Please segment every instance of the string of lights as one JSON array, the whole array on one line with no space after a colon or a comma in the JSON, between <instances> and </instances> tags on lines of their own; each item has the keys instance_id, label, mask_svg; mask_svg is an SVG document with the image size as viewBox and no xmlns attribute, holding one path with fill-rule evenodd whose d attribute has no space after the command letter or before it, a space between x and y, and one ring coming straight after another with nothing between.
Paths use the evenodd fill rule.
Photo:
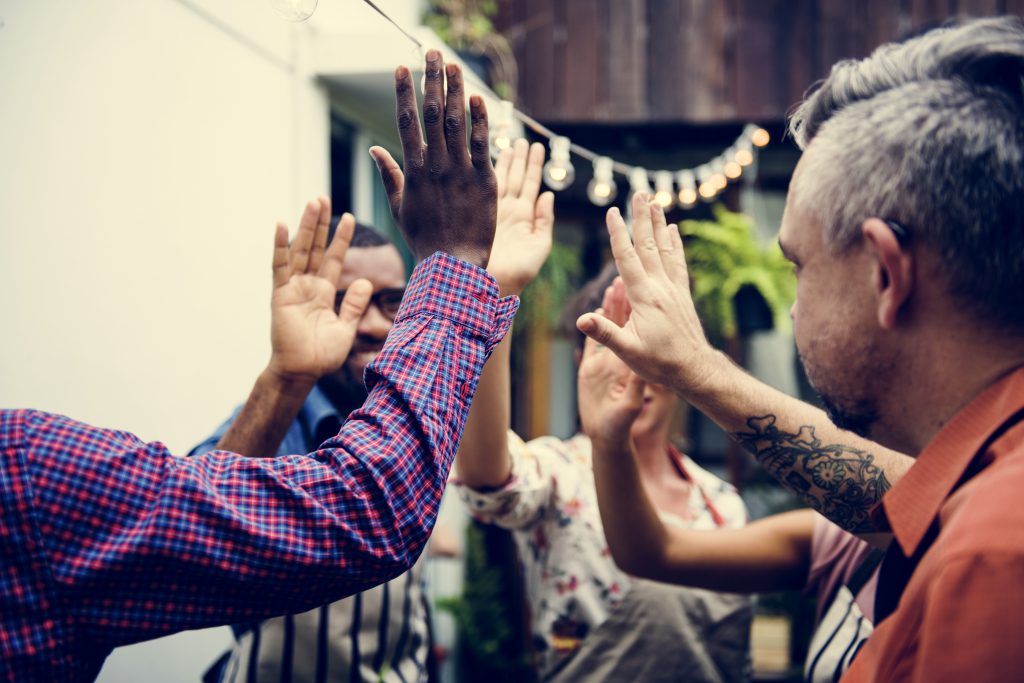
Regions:
<instances>
[{"instance_id":1,"label":"string of lights","mask_svg":"<svg viewBox=\"0 0 1024 683\"><path fill-rule=\"evenodd\" d=\"M651 191L653 182L654 200L667 210L677 205L684 209L693 208L699 201L712 202L731 182L739 180L755 162L758 149L766 146L771 141L768 131L755 124L747 124L733 143L717 156L695 167L676 170L649 170L641 166L624 163L575 143L515 108L511 101L500 100L500 106L491 118L491 153L495 157L512 145L516 121L548 141L549 159L543 169L544 183L554 191L566 190L575 181L576 173L572 160L572 154L593 164L593 177L587 187L587 196L592 203L601 207L610 205L618 195L617 174L628 179L630 192ZM311 16L317 7L318 0L269 0L272 8L289 21L303 21ZM398 30L423 53L427 47L371 0L361 0ZM470 79L496 99L500 99L480 80L467 72Z\"/></svg>"}]
</instances>

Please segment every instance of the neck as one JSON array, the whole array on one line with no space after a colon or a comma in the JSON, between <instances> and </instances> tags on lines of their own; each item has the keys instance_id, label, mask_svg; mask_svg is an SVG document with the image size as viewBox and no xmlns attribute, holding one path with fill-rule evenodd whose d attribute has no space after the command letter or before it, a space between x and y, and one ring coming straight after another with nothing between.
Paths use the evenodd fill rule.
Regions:
<instances>
[{"instance_id":1,"label":"neck","mask_svg":"<svg viewBox=\"0 0 1024 683\"><path fill-rule=\"evenodd\" d=\"M668 435L668 427L643 434L634 435L633 439L639 471L643 479L661 480L669 470L673 470L673 466L667 455L667 449L669 444Z\"/></svg>"},{"instance_id":2,"label":"neck","mask_svg":"<svg viewBox=\"0 0 1024 683\"><path fill-rule=\"evenodd\" d=\"M879 423L876 437L886 445L916 455L966 406L983 391L1006 375L1024 364L1024 341L1009 335L1000 336L979 334L976 329L965 333L966 325L955 331L932 332L928 338L908 345L913 351L902 365L906 370L888 384L892 389L880 405L883 418Z\"/></svg>"}]
</instances>

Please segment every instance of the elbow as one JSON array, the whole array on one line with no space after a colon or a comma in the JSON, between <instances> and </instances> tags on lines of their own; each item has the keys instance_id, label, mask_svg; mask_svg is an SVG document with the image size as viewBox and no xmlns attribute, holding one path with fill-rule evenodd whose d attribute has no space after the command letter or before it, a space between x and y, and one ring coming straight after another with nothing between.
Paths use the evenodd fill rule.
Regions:
<instances>
[{"instance_id":1,"label":"elbow","mask_svg":"<svg viewBox=\"0 0 1024 683\"><path fill-rule=\"evenodd\" d=\"M639 578L651 579L658 575L659 562L657 553L648 548L625 547L609 542L609 550L617 566L626 573Z\"/></svg>"}]
</instances>

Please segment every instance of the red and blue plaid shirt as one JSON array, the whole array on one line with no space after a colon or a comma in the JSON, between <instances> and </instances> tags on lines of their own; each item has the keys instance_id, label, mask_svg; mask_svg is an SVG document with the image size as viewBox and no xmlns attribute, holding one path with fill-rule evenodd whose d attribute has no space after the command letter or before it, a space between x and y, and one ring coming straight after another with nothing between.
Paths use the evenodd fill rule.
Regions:
<instances>
[{"instance_id":1,"label":"red and blue plaid shirt","mask_svg":"<svg viewBox=\"0 0 1024 683\"><path fill-rule=\"evenodd\" d=\"M431 531L480 372L489 353L508 330L518 302L513 298L499 300L494 281L483 271L440 252L417 267L386 345L367 373L370 395L364 407L351 414L339 433L313 453L264 459L217 451L190 458L176 458L159 442L145 443L129 433L92 427L61 416L26 410L0 411L0 673L9 681L93 680L111 648L183 630L300 612L382 583L406 571L417 559Z\"/></svg>"}]
</instances>

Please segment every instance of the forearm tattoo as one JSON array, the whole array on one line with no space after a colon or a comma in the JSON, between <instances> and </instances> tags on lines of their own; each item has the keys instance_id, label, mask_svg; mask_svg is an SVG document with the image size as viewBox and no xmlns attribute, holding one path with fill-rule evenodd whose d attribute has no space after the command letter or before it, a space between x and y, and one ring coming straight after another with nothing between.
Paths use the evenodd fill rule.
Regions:
<instances>
[{"instance_id":1,"label":"forearm tattoo","mask_svg":"<svg viewBox=\"0 0 1024 683\"><path fill-rule=\"evenodd\" d=\"M883 470L876 465L872 454L841 444L824 444L816 437L814 425L803 425L798 433L784 432L776 427L777 417L770 414L747 419L748 432L737 432L732 435L744 448L751 452L771 474L816 510L845 529L856 532L874 530L867 515L891 486Z\"/></svg>"}]
</instances>

